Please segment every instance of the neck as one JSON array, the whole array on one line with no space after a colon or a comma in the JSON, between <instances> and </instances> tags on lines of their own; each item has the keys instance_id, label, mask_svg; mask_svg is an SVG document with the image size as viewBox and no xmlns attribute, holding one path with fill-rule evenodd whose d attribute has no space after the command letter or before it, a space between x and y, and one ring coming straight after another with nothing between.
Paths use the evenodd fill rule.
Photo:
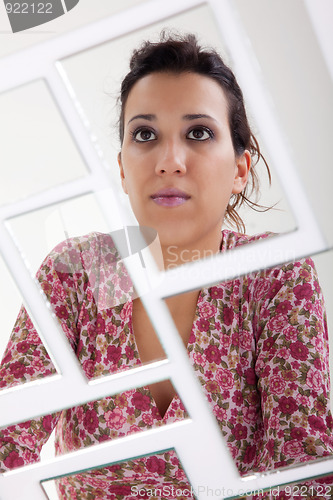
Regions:
<instances>
[{"instance_id":1,"label":"neck","mask_svg":"<svg viewBox=\"0 0 333 500\"><path fill-rule=\"evenodd\" d=\"M221 233L217 236L206 242L195 242L190 245L167 245L161 246L163 258L164 269L167 271L184 264L202 259L211 257L220 252L221 238Z\"/></svg>"}]
</instances>

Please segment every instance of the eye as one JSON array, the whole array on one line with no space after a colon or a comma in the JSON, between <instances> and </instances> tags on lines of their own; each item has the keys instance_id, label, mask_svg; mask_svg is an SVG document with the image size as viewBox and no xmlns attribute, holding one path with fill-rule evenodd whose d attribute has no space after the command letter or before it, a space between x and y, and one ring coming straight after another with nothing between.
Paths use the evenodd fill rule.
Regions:
<instances>
[{"instance_id":1,"label":"eye","mask_svg":"<svg viewBox=\"0 0 333 500\"><path fill-rule=\"evenodd\" d=\"M140 129L136 129L132 134L133 140L137 142L147 142L151 141L156 140L157 136L156 135L152 130L146 128L142 128Z\"/></svg>"},{"instance_id":2,"label":"eye","mask_svg":"<svg viewBox=\"0 0 333 500\"><path fill-rule=\"evenodd\" d=\"M212 139L214 136L213 132L209 129L205 127L197 127L190 130L191 131L187 134L187 138L191 140L200 141L205 141L209 139Z\"/></svg>"}]
</instances>

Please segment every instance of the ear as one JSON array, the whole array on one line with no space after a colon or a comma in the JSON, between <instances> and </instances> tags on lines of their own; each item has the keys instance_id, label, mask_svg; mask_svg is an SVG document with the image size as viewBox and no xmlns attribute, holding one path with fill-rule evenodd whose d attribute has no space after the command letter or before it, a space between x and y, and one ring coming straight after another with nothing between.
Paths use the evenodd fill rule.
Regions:
<instances>
[{"instance_id":1,"label":"ear","mask_svg":"<svg viewBox=\"0 0 333 500\"><path fill-rule=\"evenodd\" d=\"M118 165L119 165L121 181L122 187L125 193L128 194L128 192L126 186L125 176L123 167L122 162L121 156L121 152L119 152L118 155L117 160L118 158Z\"/></svg>"},{"instance_id":2,"label":"ear","mask_svg":"<svg viewBox=\"0 0 333 500\"><path fill-rule=\"evenodd\" d=\"M245 187L247 183L249 173L251 166L251 155L249 151L245 150L243 154L236 158L236 162L235 173L234 183L232 193L237 194L241 193Z\"/></svg>"}]
</instances>

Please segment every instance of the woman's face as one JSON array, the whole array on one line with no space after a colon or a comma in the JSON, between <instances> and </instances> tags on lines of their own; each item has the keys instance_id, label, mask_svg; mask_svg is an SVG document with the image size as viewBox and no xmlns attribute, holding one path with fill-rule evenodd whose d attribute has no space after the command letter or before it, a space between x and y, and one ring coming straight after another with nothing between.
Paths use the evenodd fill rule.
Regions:
<instances>
[{"instance_id":1,"label":"woman's face","mask_svg":"<svg viewBox=\"0 0 333 500\"><path fill-rule=\"evenodd\" d=\"M157 230L162 246L171 245L201 249L219 245L224 216L231 194L241 192L246 183L250 164L250 155L248 151L239 157L235 156L229 128L227 102L224 92L213 79L194 73L171 74L167 73L153 73L139 80L130 91L125 109L124 122L124 139L119 161L123 189L129 196L132 208L140 225L150 226Z\"/></svg>"}]
</instances>

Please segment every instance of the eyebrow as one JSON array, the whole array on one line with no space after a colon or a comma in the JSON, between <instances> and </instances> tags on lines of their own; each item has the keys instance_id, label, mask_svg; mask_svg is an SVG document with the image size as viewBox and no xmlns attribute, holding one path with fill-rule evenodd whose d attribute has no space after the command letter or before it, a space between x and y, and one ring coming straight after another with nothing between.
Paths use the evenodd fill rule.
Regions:
<instances>
[{"instance_id":1,"label":"eyebrow","mask_svg":"<svg viewBox=\"0 0 333 500\"><path fill-rule=\"evenodd\" d=\"M152 114L138 114L131 118L128 122L128 124L134 120L137 119L144 119L149 121L153 121L157 119L156 115Z\"/></svg>"},{"instance_id":2,"label":"eyebrow","mask_svg":"<svg viewBox=\"0 0 333 500\"><path fill-rule=\"evenodd\" d=\"M182 117L182 118L187 121L204 118L209 119L216 121L212 116L205 114L187 114ZM134 120L137 119L144 119L148 121L153 121L157 119L156 115L152 114L138 114L131 118L128 122L128 124Z\"/></svg>"},{"instance_id":3,"label":"eyebrow","mask_svg":"<svg viewBox=\"0 0 333 500\"><path fill-rule=\"evenodd\" d=\"M216 121L212 116L205 114L187 114L183 116L183 119L189 121L197 119L206 118L211 120Z\"/></svg>"}]
</instances>

